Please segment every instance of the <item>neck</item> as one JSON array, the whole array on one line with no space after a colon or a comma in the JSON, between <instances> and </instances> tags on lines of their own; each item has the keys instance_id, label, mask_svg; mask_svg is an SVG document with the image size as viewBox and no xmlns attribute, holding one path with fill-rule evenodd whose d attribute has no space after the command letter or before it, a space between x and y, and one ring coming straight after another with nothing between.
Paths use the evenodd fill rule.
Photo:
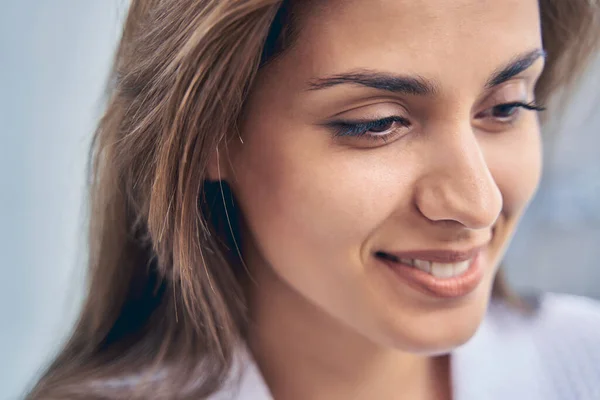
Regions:
<instances>
[{"instance_id":1,"label":"neck","mask_svg":"<svg viewBox=\"0 0 600 400\"><path fill-rule=\"evenodd\" d=\"M261 290L250 290L250 325L248 333L248 343L261 372L275 399L385 399L450 399L449 361L447 357L431 357L413 354L385 347L377 344L326 314L316 306L310 303L281 280L270 270L266 268L254 274L254 283L249 286Z\"/></svg>"}]
</instances>

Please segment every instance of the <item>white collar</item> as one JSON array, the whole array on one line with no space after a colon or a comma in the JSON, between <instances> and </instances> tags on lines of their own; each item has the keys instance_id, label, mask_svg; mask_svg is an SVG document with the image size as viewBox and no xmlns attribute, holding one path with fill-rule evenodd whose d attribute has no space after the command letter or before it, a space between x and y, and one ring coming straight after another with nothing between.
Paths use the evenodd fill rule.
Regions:
<instances>
[{"instance_id":1,"label":"white collar","mask_svg":"<svg viewBox=\"0 0 600 400\"><path fill-rule=\"evenodd\" d=\"M245 346L240 345L239 350L235 356L234 365L227 380L221 389L217 392L211 395L207 400L274 400L253 358Z\"/></svg>"}]
</instances>

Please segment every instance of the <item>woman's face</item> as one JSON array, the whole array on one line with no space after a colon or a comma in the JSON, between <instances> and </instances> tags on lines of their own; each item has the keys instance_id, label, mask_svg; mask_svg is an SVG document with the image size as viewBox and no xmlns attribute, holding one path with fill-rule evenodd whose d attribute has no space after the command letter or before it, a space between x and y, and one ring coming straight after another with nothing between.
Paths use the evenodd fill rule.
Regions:
<instances>
[{"instance_id":1,"label":"woman's face","mask_svg":"<svg viewBox=\"0 0 600 400\"><path fill-rule=\"evenodd\" d=\"M240 126L242 138L229 146L229 162L221 163L221 172L230 183L245 217L244 257L254 276L253 297L268 299L284 312L312 325L327 319L381 345L413 352L433 353L450 349L466 341L476 330L487 306L497 266L523 212L538 184L540 169L539 127L536 113L518 105L532 105L534 86L543 68L537 0L478 1L468 0L348 0L323 2L303 16L296 43L276 61L261 70L246 105Z\"/></svg>"}]
</instances>

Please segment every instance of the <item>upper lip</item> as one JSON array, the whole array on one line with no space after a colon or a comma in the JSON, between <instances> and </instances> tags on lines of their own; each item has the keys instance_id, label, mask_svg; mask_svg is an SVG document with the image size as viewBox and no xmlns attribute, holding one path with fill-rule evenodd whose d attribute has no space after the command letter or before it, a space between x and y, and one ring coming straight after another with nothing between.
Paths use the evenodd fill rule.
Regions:
<instances>
[{"instance_id":1,"label":"upper lip","mask_svg":"<svg viewBox=\"0 0 600 400\"><path fill-rule=\"evenodd\" d=\"M397 252L381 251L381 252L395 257L398 259L417 259L425 261L444 263L455 263L469 260L476 256L485 246L484 245L461 251L453 250L420 250L401 252Z\"/></svg>"}]
</instances>

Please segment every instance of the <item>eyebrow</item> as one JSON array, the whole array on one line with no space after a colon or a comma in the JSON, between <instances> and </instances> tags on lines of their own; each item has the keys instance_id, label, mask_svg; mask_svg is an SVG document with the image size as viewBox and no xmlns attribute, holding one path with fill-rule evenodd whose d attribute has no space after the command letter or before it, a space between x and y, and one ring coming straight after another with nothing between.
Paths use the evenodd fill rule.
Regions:
<instances>
[{"instance_id":1,"label":"eyebrow","mask_svg":"<svg viewBox=\"0 0 600 400\"><path fill-rule=\"evenodd\" d=\"M546 52L541 49L535 49L535 50L525 53L517 57L504 67L496 71L488 81L485 88L491 88L507 81L529 68L540 58L546 59Z\"/></svg>"},{"instance_id":2,"label":"eyebrow","mask_svg":"<svg viewBox=\"0 0 600 400\"><path fill-rule=\"evenodd\" d=\"M309 82L309 90L320 90L344 84L353 84L390 92L424 96L427 95L432 95L438 92L435 84L421 77L415 76L405 76L367 70L339 74L323 78L316 79Z\"/></svg>"},{"instance_id":3,"label":"eyebrow","mask_svg":"<svg viewBox=\"0 0 600 400\"><path fill-rule=\"evenodd\" d=\"M369 70L358 70L315 79L309 81L308 86L308 90L321 90L345 84L357 85L390 92L408 95L427 96L434 95L439 92L438 85L433 81L424 78L420 76L407 76ZM486 87L488 89L499 85L509 80L533 65L537 59L546 57L546 53L539 48L516 57L507 65L497 70L487 82Z\"/></svg>"}]
</instances>

